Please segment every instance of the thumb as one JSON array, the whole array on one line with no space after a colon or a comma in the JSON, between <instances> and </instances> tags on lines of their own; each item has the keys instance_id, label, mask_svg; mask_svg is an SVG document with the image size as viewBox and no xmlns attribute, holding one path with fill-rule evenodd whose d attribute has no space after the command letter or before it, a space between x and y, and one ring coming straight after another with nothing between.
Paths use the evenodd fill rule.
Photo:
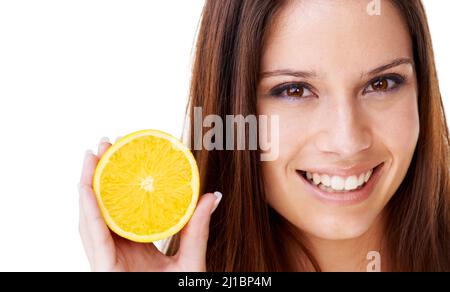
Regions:
<instances>
[{"instance_id":1,"label":"thumb","mask_svg":"<svg viewBox=\"0 0 450 292\"><path fill-rule=\"evenodd\" d=\"M207 243L209 232L209 223L212 214L218 205L222 197L220 192L206 194L201 197L195 211L188 224L184 228L181 233L179 255L179 259L185 263L187 268L195 267L196 268L203 267L205 263Z\"/></svg>"}]
</instances>

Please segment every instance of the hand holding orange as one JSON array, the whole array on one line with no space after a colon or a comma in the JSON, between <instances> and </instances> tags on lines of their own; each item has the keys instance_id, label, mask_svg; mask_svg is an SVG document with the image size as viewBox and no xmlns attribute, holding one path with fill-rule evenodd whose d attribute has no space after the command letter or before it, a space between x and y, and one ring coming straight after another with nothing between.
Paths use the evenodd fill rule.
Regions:
<instances>
[{"instance_id":1,"label":"hand holding orange","mask_svg":"<svg viewBox=\"0 0 450 292\"><path fill-rule=\"evenodd\" d=\"M156 130L148 130L134 133L120 139L112 146L107 138L101 140L97 156L91 150L86 153L79 185L80 205L80 221L79 226L82 242L92 270L97 271L183 271L190 272L206 270L206 251L208 238L210 217L221 200L221 196L219 192L205 194L199 197L199 178L196 164L191 152L176 139L169 135ZM180 230L180 246L175 256L167 256L152 243L146 243L162 239L174 234Z\"/></svg>"}]
</instances>

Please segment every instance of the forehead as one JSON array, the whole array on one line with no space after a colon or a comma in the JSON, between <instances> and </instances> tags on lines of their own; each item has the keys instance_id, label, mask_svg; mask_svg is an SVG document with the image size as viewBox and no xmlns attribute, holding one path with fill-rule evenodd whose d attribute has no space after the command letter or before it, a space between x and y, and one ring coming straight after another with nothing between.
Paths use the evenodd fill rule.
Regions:
<instances>
[{"instance_id":1,"label":"forehead","mask_svg":"<svg viewBox=\"0 0 450 292\"><path fill-rule=\"evenodd\" d=\"M338 71L345 70L359 70L378 66L400 57L412 57L411 41L406 24L399 10L389 1L381 1L381 15L370 16L367 12L367 6L370 1L362 0L291 0L280 10L270 27L263 54L262 65L263 70L282 69L288 68L321 71L325 72L334 69Z\"/></svg>"}]
</instances>

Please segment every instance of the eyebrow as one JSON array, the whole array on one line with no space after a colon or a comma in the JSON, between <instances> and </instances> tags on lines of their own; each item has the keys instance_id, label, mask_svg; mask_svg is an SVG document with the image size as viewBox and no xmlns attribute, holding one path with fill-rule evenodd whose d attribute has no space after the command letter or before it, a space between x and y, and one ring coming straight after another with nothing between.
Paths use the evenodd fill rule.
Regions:
<instances>
[{"instance_id":1,"label":"eyebrow","mask_svg":"<svg viewBox=\"0 0 450 292\"><path fill-rule=\"evenodd\" d=\"M281 69L283 70L278 70L263 72L261 75L261 79L266 78L280 76L290 76L300 78L305 78L305 79L309 78L313 78L317 76L316 72L310 71L298 71L287 69Z\"/></svg>"},{"instance_id":2,"label":"eyebrow","mask_svg":"<svg viewBox=\"0 0 450 292\"><path fill-rule=\"evenodd\" d=\"M408 64L412 66L414 70L415 65L413 60L409 58L398 58L389 63L378 67L372 70L367 73L363 73L362 76L371 76L376 75L385 71L389 69L397 67L401 65Z\"/></svg>"},{"instance_id":3,"label":"eyebrow","mask_svg":"<svg viewBox=\"0 0 450 292\"><path fill-rule=\"evenodd\" d=\"M317 77L317 74L313 71L299 71L288 69L282 69L280 70L268 71L261 73L261 79L266 78L280 76L289 76L308 79ZM387 64L378 67L366 73L363 73L362 76L363 77L367 75L370 76L378 74L392 68L405 64L410 64L414 69L414 61L409 58L398 58Z\"/></svg>"}]
</instances>

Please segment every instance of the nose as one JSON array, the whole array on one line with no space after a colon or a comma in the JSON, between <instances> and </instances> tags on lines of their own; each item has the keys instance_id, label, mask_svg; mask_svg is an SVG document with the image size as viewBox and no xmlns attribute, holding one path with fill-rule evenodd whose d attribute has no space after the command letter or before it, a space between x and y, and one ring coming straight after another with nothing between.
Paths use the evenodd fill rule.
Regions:
<instances>
[{"instance_id":1,"label":"nose","mask_svg":"<svg viewBox=\"0 0 450 292\"><path fill-rule=\"evenodd\" d=\"M319 134L316 140L316 147L321 151L338 155L342 158L350 158L370 148L372 144L372 136L370 132L370 127L367 116L365 116L363 111L356 100L347 98L343 98L335 102L329 104L325 110L322 121L322 130Z\"/></svg>"}]
</instances>

